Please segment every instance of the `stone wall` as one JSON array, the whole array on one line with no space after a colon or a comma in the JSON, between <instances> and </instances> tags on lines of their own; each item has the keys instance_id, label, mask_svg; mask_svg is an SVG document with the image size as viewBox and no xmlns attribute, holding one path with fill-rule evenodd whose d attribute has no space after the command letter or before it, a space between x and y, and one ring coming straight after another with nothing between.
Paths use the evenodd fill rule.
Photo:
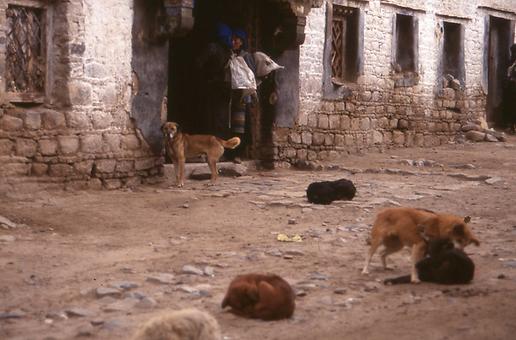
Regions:
<instances>
[{"instance_id":1,"label":"stone wall","mask_svg":"<svg viewBox=\"0 0 516 340\"><path fill-rule=\"evenodd\" d=\"M49 79L45 103L36 105L28 103L13 103L3 100L0 112L0 173L2 188L7 190L12 186L28 185L39 183L57 187L70 186L81 188L116 188L135 185L144 180L152 180L160 171L160 158L153 155L130 118L131 90L131 52L132 0L114 0L106 1L86 0L55 1L48 9L52 15L48 38ZM9 0L0 3L4 11Z\"/></svg>"},{"instance_id":2,"label":"stone wall","mask_svg":"<svg viewBox=\"0 0 516 340\"><path fill-rule=\"evenodd\" d=\"M500 1L441 1L433 0L425 1L381 0L360 1L333 0L335 4L360 8L364 16L364 48L363 52L364 68L356 83L344 85L351 91L348 97L337 100L326 100L322 90L324 49L326 24L326 3L320 8L312 9L307 19L305 43L301 46L300 69L301 87L300 91L301 105L298 118L293 129L276 128L274 132L275 161L292 163L298 160L328 160L350 152L383 148L415 146L427 147L439 145L453 140L462 124L485 116L486 96L483 81L484 17L491 14L513 20L516 18L516 11L512 0ZM419 80L416 86L396 87L397 77L392 70L391 62L393 19L396 13L412 14L419 21L419 56L417 70ZM465 27L464 57L465 65L465 84L459 87L443 85L442 76L438 73L442 35L440 29L441 20L459 23Z\"/></svg>"}]
</instances>

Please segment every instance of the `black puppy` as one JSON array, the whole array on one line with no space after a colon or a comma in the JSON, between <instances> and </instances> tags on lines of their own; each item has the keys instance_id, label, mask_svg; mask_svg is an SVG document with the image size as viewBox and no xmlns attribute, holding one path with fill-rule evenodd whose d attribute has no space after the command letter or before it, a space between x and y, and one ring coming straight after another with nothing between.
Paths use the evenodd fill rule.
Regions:
<instances>
[{"instance_id":1,"label":"black puppy","mask_svg":"<svg viewBox=\"0 0 516 340\"><path fill-rule=\"evenodd\" d=\"M443 238L429 241L427 249L428 256L418 262L416 266L419 278L422 281L444 284L467 284L473 279L475 267L473 261L461 250L454 247L452 241ZM384 280L384 284L392 284L411 283L411 278L409 275Z\"/></svg>"},{"instance_id":2,"label":"black puppy","mask_svg":"<svg viewBox=\"0 0 516 340\"><path fill-rule=\"evenodd\" d=\"M339 179L341 180L329 181L315 182L310 184L306 191L307 197L309 202L319 204L329 204L335 200L352 200L356 193L356 189L354 185L350 180L344 179Z\"/></svg>"}]
</instances>

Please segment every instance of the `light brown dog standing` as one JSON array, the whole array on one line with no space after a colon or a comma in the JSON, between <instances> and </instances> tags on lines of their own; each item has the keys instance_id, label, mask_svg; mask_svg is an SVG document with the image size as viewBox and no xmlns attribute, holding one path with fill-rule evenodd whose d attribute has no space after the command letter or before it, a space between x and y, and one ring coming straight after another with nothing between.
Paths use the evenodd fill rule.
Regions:
<instances>
[{"instance_id":1,"label":"light brown dog standing","mask_svg":"<svg viewBox=\"0 0 516 340\"><path fill-rule=\"evenodd\" d=\"M248 274L244 275L240 275L233 279L222 302L222 308L229 306L232 312L238 315L250 318L258 318L264 320L276 320L291 317L294 312L295 306L295 295L292 288L285 280L278 276L271 274L267 275L259 274Z\"/></svg>"},{"instance_id":2,"label":"light brown dog standing","mask_svg":"<svg viewBox=\"0 0 516 340\"><path fill-rule=\"evenodd\" d=\"M211 174L211 184L214 184L218 176L216 163L224 153L224 148L235 149L240 143L240 138L236 137L231 138L227 141L212 135L192 135L180 132L178 123L173 122L165 122L162 127L165 148L173 162L176 172L176 184L180 187L184 186L185 166L186 158L196 157L205 154L207 157L207 162L209 166Z\"/></svg>"},{"instance_id":3,"label":"light brown dog standing","mask_svg":"<svg viewBox=\"0 0 516 340\"><path fill-rule=\"evenodd\" d=\"M456 244L458 248L462 249L469 244L472 243L479 245L479 241L474 237L467 224L470 220L470 217L463 218L455 215L434 213L428 210L404 207L399 208L387 208L378 213L371 231L371 244L362 273L365 274L369 273L368 268L372 257L381 244L385 247L381 253L382 266L387 270L386 259L387 256L400 250L404 247L411 247L411 258L412 264L411 281L415 283L419 281L415 264L425 256L426 246L425 238L448 238Z\"/></svg>"}]
</instances>

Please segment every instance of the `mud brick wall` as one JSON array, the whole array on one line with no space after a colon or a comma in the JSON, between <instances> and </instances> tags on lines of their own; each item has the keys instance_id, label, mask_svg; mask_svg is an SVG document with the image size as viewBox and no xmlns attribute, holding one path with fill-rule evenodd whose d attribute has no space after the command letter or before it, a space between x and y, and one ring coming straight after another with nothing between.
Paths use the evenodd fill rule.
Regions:
<instances>
[{"instance_id":1,"label":"mud brick wall","mask_svg":"<svg viewBox=\"0 0 516 340\"><path fill-rule=\"evenodd\" d=\"M152 154L130 118L131 89L131 49L132 1L124 0L96 1L53 1L48 9L52 13L53 20L48 43L49 83L44 104L34 105L10 103L3 100L0 112L0 177L3 191L11 187L44 183L49 186L87 188L116 188L135 185L145 181L152 181L160 171L160 158ZM0 17L5 18L4 11ZM5 25L3 18L0 24Z\"/></svg>"},{"instance_id":2,"label":"mud brick wall","mask_svg":"<svg viewBox=\"0 0 516 340\"><path fill-rule=\"evenodd\" d=\"M514 15L501 11L495 11L490 8L511 9L515 5L509 1L425 1L382 1L378 0L364 1L333 0L334 4L359 8L364 16L363 27L363 70L354 84L345 84L349 91L348 96L338 99L327 99L322 88L324 73L323 66L326 24L326 3L320 8L312 9L307 19L305 43L301 47L300 67L301 101L299 116L293 128L275 128L274 133L274 159L279 163L292 163L298 160L330 160L350 152L388 148L416 146L427 147L438 145L452 141L463 123L485 116L486 100L486 89L483 78L484 22L486 16L492 14L514 20ZM391 62L393 19L396 13L410 14L417 18L419 27L419 43L417 71L420 78L416 86L395 87L398 80L392 69ZM442 20L462 24L464 28L464 48L465 82L460 88L454 89L448 85L442 86L442 77L438 71L440 58L439 45L442 37L438 27Z\"/></svg>"}]
</instances>

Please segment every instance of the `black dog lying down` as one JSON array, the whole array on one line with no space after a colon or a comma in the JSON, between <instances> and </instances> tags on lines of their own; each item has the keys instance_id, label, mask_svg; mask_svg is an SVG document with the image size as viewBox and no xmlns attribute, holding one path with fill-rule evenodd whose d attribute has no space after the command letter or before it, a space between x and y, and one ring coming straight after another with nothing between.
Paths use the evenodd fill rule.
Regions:
<instances>
[{"instance_id":1,"label":"black dog lying down","mask_svg":"<svg viewBox=\"0 0 516 340\"><path fill-rule=\"evenodd\" d=\"M428 242L428 256L417 263L416 266L419 278L422 281L444 284L467 284L473 279L475 266L473 262L462 250L455 248L452 242L448 239L435 239ZM392 284L411 283L411 276L409 275L384 280L384 284Z\"/></svg>"},{"instance_id":2,"label":"black dog lying down","mask_svg":"<svg viewBox=\"0 0 516 340\"><path fill-rule=\"evenodd\" d=\"M354 185L350 180L344 179L333 181L327 181L317 182L311 183L308 187L306 191L307 197L309 202L319 204L329 204L335 200L352 200L356 193L356 189Z\"/></svg>"}]
</instances>

